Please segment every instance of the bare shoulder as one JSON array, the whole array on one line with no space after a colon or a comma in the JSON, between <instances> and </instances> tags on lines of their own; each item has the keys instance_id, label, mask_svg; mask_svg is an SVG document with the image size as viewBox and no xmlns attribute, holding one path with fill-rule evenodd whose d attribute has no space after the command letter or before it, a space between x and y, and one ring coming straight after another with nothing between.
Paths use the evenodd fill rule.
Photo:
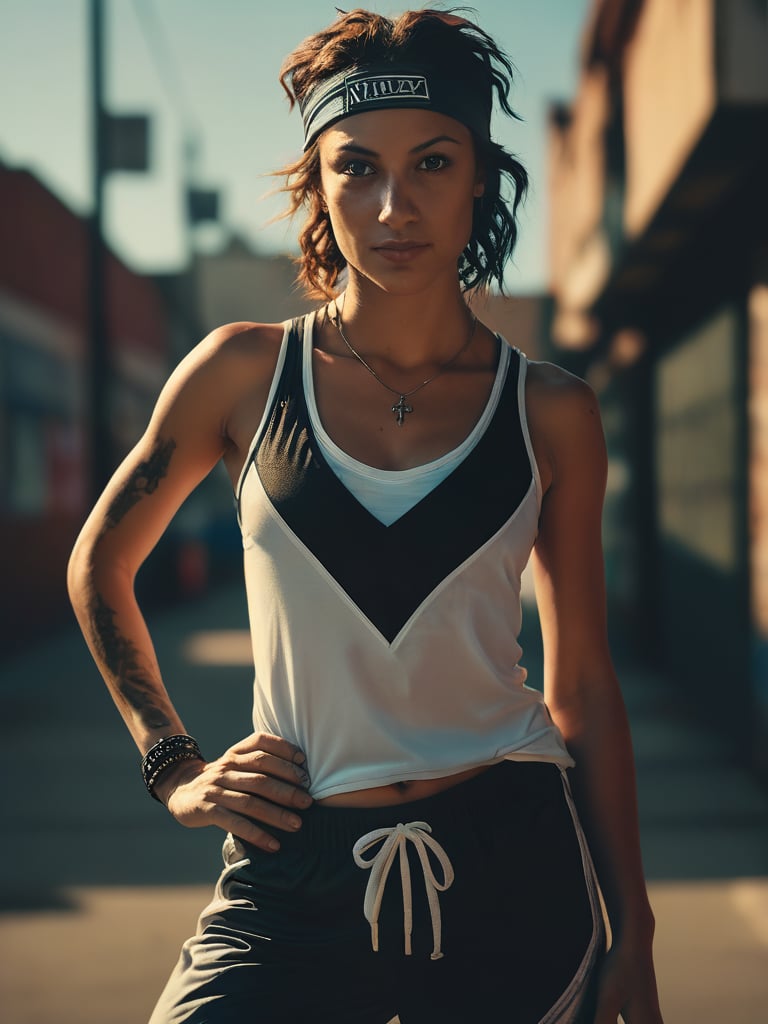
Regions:
<instances>
[{"instance_id":1,"label":"bare shoulder","mask_svg":"<svg viewBox=\"0 0 768 1024\"><path fill-rule=\"evenodd\" d=\"M556 405L563 407L576 408L582 404L592 403L597 410L597 399L591 386L585 381L559 366L549 362L529 360L526 383L526 397L529 402L545 404L550 408Z\"/></svg>"},{"instance_id":2,"label":"bare shoulder","mask_svg":"<svg viewBox=\"0 0 768 1024\"><path fill-rule=\"evenodd\" d=\"M230 444L227 423L246 395L268 388L283 334L283 324L234 323L225 325L212 331L181 360L162 389L144 439L145 444L151 447L160 438L172 437L179 448L186 444L192 450L219 454Z\"/></svg>"},{"instance_id":3,"label":"bare shoulder","mask_svg":"<svg viewBox=\"0 0 768 1024\"><path fill-rule=\"evenodd\" d=\"M221 350L240 351L244 353L251 353L256 349L268 348L279 344L282 339L285 325L281 323L269 323L242 321L222 325L214 329L201 343L215 350Z\"/></svg>"},{"instance_id":4,"label":"bare shoulder","mask_svg":"<svg viewBox=\"0 0 768 1024\"><path fill-rule=\"evenodd\" d=\"M528 366L526 385L526 409L532 443L542 478L544 490L567 470L581 466L586 460L599 466L604 456L604 441L598 400L592 387L582 379L552 363L531 361Z\"/></svg>"},{"instance_id":5,"label":"bare shoulder","mask_svg":"<svg viewBox=\"0 0 768 1024\"><path fill-rule=\"evenodd\" d=\"M210 411L220 418L238 401L238 397L249 388L257 387L260 380L270 376L276 361L283 333L283 325L240 322L227 324L213 330L194 347L180 362L171 375L161 396L160 407L186 400L194 402L204 401Z\"/></svg>"},{"instance_id":6,"label":"bare shoulder","mask_svg":"<svg viewBox=\"0 0 768 1024\"><path fill-rule=\"evenodd\" d=\"M184 361L196 366L231 364L256 364L276 359L284 331L284 324L245 322L235 322L223 325L214 329L194 347Z\"/></svg>"},{"instance_id":7,"label":"bare shoulder","mask_svg":"<svg viewBox=\"0 0 768 1024\"><path fill-rule=\"evenodd\" d=\"M204 391L215 395L215 413L220 434L225 443L223 456L225 465L234 484L238 477L246 454L265 408L285 333L286 324L238 322L221 326L209 334L198 346L198 357L205 379Z\"/></svg>"}]
</instances>

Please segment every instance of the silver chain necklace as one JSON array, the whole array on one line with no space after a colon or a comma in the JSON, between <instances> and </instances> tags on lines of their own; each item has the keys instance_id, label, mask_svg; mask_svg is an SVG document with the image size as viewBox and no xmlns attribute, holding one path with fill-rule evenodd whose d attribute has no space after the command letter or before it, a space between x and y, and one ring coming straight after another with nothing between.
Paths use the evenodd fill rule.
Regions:
<instances>
[{"instance_id":1,"label":"silver chain necklace","mask_svg":"<svg viewBox=\"0 0 768 1024\"><path fill-rule=\"evenodd\" d=\"M406 402L408 398L436 379L447 369L467 350L473 339L477 322L477 318L473 314L469 336L462 346L449 360L442 364L434 374L410 390L404 391L392 387L382 380L380 376L354 348L345 335L343 330L340 311L334 301L334 314L329 316L348 350L381 385L393 394L398 396L398 401L391 408L398 426L402 427L405 422L405 415L414 412L413 407Z\"/></svg>"}]
</instances>

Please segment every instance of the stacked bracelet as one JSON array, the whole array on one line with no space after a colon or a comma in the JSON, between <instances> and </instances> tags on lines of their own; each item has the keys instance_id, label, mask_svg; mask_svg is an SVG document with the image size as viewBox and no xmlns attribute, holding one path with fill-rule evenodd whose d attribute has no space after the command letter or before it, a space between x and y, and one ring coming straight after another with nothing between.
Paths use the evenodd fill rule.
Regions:
<instances>
[{"instance_id":1,"label":"stacked bracelet","mask_svg":"<svg viewBox=\"0 0 768 1024\"><path fill-rule=\"evenodd\" d=\"M169 767L182 761L195 759L204 760L197 741L191 736L184 734L179 734L163 738L153 745L144 756L141 763L141 769L144 782L148 791L153 798L161 802L159 797L155 794L154 788L160 777Z\"/></svg>"}]
</instances>

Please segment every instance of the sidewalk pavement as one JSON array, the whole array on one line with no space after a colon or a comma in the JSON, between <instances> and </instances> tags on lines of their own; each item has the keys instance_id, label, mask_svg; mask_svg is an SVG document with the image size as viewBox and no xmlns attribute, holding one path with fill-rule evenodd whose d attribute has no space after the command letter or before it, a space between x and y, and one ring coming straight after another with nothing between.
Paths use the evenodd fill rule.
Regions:
<instances>
[{"instance_id":1,"label":"sidewalk pavement","mask_svg":"<svg viewBox=\"0 0 768 1024\"><path fill-rule=\"evenodd\" d=\"M0 665L0 815L6 832L0 851L0 1011L4 1024L143 1024L219 872L221 836L214 829L190 832L170 821L161 806L148 799L139 778L136 753L75 629ZM693 718L674 685L629 663L619 665L635 741L644 856L657 923L656 959L666 1024L752 1024L765 1018L768 987L768 794L741 768L721 736ZM190 604L148 616L168 685L189 730L207 751L220 751L249 730L251 679L244 596L237 584ZM539 669L535 630L529 625L522 640L532 681Z\"/></svg>"}]
</instances>

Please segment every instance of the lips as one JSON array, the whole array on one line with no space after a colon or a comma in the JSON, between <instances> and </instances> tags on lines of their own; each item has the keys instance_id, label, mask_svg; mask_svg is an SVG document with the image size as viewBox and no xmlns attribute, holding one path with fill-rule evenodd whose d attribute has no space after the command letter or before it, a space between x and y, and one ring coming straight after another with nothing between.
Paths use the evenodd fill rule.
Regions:
<instances>
[{"instance_id":1,"label":"lips","mask_svg":"<svg viewBox=\"0 0 768 1024\"><path fill-rule=\"evenodd\" d=\"M429 243L421 243L411 240L407 240L397 241L393 240L384 242L379 245L373 247L373 249L385 258L393 262L401 263L411 261L417 258L429 248Z\"/></svg>"}]
</instances>

